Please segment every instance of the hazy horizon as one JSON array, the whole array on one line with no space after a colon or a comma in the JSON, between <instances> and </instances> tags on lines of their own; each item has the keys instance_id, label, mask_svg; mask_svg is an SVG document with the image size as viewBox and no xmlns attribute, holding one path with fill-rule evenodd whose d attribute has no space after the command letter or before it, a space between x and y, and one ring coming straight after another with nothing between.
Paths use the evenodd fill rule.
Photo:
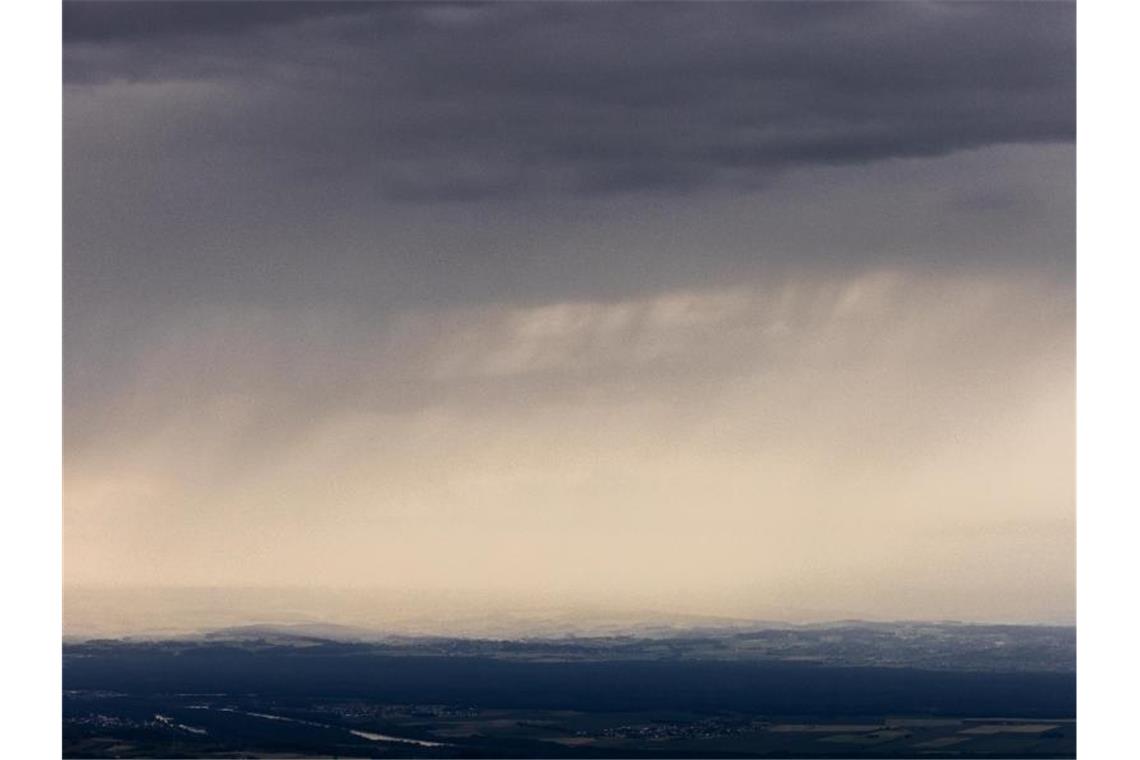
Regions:
<instances>
[{"instance_id":1,"label":"hazy horizon","mask_svg":"<svg viewBox=\"0 0 1140 760\"><path fill-rule=\"evenodd\" d=\"M362 634L475 638L525 637L638 634L646 631L817 625L857 622L871 623L959 623L965 625L1075 626L1075 619L980 618L944 616L867 615L853 609L819 609L750 603L746 594L723 593L713 600L664 598L590 597L559 594L509 595L482 592L477 589L327 588L261 588L141 587L116 588L65 587L64 637L75 639L131 637L174 638L252 626L342 628Z\"/></svg>"}]
</instances>

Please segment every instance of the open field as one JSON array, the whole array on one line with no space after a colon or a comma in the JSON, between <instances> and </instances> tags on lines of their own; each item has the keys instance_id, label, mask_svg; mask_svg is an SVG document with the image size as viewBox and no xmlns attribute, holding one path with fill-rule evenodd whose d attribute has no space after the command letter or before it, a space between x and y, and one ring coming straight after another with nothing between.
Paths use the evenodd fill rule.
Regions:
<instances>
[{"instance_id":1,"label":"open field","mask_svg":"<svg viewBox=\"0 0 1140 760\"><path fill-rule=\"evenodd\" d=\"M211 640L195 642L102 642L65 648L63 736L68 757L315 757L1069 757L1075 754L1075 673L1059 669L1045 672L960 670L828 665L815 662L642 657L628 660L596 643L592 660L576 651L561 659L536 644L528 657L505 641L501 656L489 645L478 655L440 655L438 642L427 642L421 651L406 641L396 650L382 646L312 641L289 644ZM622 655L638 654L633 642L624 638L615 646Z\"/></svg>"},{"instance_id":2,"label":"open field","mask_svg":"<svg viewBox=\"0 0 1140 760\"><path fill-rule=\"evenodd\" d=\"M969 756L1065 757L1074 755L1076 727L1072 719L1031 724L971 718L932 720L922 726L889 717L857 724L844 719L789 723L767 716L733 712L704 713L679 711L605 712L562 710L464 708L440 705L378 704L356 701L273 700L253 695L212 696L180 695L141 697L75 694L67 695L64 732L67 756L178 757L283 756L288 749L301 756L332 755L347 757L596 757L693 756L724 757L765 756L842 757Z\"/></svg>"}]
</instances>

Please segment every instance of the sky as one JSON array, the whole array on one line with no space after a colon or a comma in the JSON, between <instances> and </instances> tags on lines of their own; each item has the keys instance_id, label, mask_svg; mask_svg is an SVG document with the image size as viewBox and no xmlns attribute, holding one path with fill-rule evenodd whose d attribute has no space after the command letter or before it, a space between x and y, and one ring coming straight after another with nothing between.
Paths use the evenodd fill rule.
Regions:
<instances>
[{"instance_id":1,"label":"sky","mask_svg":"<svg viewBox=\"0 0 1140 760\"><path fill-rule=\"evenodd\" d=\"M401 593L405 609L421 600L495 598L497 605L800 620L846 617L1071 623L1074 614L1074 261L1075 15L1072 3L605 3L69 2L64 4L64 579L69 588L179 590L293 589ZM423 614L446 629L446 613L424 600Z\"/></svg>"}]
</instances>

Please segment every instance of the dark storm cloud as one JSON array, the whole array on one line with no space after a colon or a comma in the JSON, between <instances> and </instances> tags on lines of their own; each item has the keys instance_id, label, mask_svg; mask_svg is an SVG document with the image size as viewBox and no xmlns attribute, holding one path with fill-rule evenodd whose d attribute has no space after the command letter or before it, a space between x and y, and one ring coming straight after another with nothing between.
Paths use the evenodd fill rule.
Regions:
<instances>
[{"instance_id":1,"label":"dark storm cloud","mask_svg":"<svg viewBox=\"0 0 1140 760\"><path fill-rule=\"evenodd\" d=\"M1008 268L1072 277L1073 8L1069 4L967 3L703 3L261 4L83 3L66 5L64 59L65 325L70 396L97 408L100 392L116 393L149 324L169 325L215 308L350 309L353 321L380 328L406 308L618 300L677 289L781 278L788 273L832 275L888 268L987 270Z\"/></svg>"},{"instance_id":2,"label":"dark storm cloud","mask_svg":"<svg viewBox=\"0 0 1140 760\"><path fill-rule=\"evenodd\" d=\"M162 3L67 6L65 59L68 81L91 88L116 82L208 84L217 87L217 99L197 105L198 120L163 124L163 135L189 150L244 153L268 174L319 183L352 183L355 190L413 202L467 200L535 194L598 194L645 191L687 192L704 186L761 186L776 172L795 166L863 163L893 157L934 156L993 144L1071 141L1074 134L1074 12L1071 4L767 3L543 3L521 4Z\"/></svg>"},{"instance_id":3,"label":"dark storm cloud","mask_svg":"<svg viewBox=\"0 0 1140 760\"><path fill-rule=\"evenodd\" d=\"M65 43L92 41L102 42L125 41L204 35L231 35L262 27L345 13L368 12L369 4L360 2L309 2L289 0L250 2L223 2L204 0L189 2L147 2L143 0L95 1L73 0L64 3L62 18L63 39Z\"/></svg>"}]
</instances>

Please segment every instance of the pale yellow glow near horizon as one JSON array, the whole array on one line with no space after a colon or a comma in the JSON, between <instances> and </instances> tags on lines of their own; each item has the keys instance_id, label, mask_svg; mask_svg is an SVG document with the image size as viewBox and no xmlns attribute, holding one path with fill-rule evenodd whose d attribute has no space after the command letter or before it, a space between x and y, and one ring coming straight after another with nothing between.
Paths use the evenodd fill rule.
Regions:
<instances>
[{"instance_id":1,"label":"pale yellow glow near horizon","mask_svg":"<svg viewBox=\"0 0 1140 760\"><path fill-rule=\"evenodd\" d=\"M747 617L862 617L1064 622L1074 618L1074 328L1071 295L1045 279L878 271L844 277L803 276L715 289L658 293L621 300L407 312L383 324L364 324L332 307L287 313L261 309L215 311L169 325L99 429L68 448L65 481L65 579L70 586L278 586L479 591L505 598L584 601L622 608Z\"/></svg>"}]
</instances>

